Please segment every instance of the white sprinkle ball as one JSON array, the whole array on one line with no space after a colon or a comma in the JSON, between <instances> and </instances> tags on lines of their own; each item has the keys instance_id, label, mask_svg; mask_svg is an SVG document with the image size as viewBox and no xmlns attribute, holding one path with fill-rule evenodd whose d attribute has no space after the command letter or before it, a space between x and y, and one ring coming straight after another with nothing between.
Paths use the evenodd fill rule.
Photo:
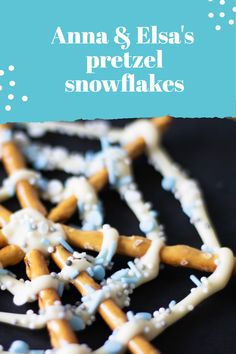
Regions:
<instances>
[{"instance_id":1,"label":"white sprinkle ball","mask_svg":"<svg viewBox=\"0 0 236 354\"><path fill-rule=\"evenodd\" d=\"M12 79L9 83L10 86L13 87L16 85L16 82L13 80Z\"/></svg>"}]
</instances>

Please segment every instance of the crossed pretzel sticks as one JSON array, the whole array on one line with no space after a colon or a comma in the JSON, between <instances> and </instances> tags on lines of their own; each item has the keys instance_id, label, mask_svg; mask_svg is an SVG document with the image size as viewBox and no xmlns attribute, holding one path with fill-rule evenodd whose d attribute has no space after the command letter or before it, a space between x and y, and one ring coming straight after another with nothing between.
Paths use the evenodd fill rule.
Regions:
<instances>
[{"instance_id":1,"label":"crossed pretzel sticks","mask_svg":"<svg viewBox=\"0 0 236 354\"><path fill-rule=\"evenodd\" d=\"M161 251L161 258L162 262L173 266L182 266L210 272L214 271L216 267L215 261L217 256L207 254L189 246L181 245L174 246L164 246ZM29 278L32 279L42 275L49 274L49 270L44 256L39 250L33 250L25 255L23 251L16 245L8 245L5 237L0 231L0 261L3 267L18 264L25 256L26 271ZM67 241L73 246L85 249L97 251L101 249L103 238L103 233L98 231L83 231L75 229L65 225L62 225L66 234ZM47 324L53 348L58 348L62 346L66 343L77 343L77 339L67 320L58 320L50 320ZM117 253L135 257L142 257L150 246L151 241L141 236L120 236L118 242ZM47 212L38 197L37 190L27 180L22 180L17 182L16 190L17 196L22 208L29 207L34 208L46 216ZM27 167L23 157L13 140L3 144L2 149L2 158L5 169L9 175L13 174L17 170ZM127 322L127 318L125 314L110 298L102 302L98 309L100 314L112 330ZM70 218L76 209L77 201L76 197L73 196L60 203L49 213L48 218L54 222L65 221ZM159 353L142 335L138 335L128 343L128 347L131 353L138 354L153 353ZM87 285L96 290L101 287L86 272L82 272L74 279L71 282L83 296L87 294ZM60 299L55 289L41 290L38 295L39 305L40 308L45 308L52 305ZM141 136L132 143L125 146L125 148L131 158L135 158L145 150L145 141ZM51 255L54 262L61 268L65 266L67 258L72 255L59 244ZM108 173L105 168L89 179L90 184L98 191L101 190L108 181ZM170 117L154 118L153 123L159 129L163 131L171 121ZM2 206L0 206L0 224L2 227L9 222L11 212ZM9 125L1 125L0 129L9 129ZM236 273L236 262L233 272Z\"/></svg>"}]
</instances>

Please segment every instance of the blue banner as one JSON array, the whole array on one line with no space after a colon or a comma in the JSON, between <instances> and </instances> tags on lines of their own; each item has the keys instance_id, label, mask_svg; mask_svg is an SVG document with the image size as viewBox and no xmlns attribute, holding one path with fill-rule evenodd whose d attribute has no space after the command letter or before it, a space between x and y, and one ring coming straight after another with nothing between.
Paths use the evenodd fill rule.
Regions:
<instances>
[{"instance_id":1,"label":"blue banner","mask_svg":"<svg viewBox=\"0 0 236 354\"><path fill-rule=\"evenodd\" d=\"M110 1L44 0L39 1L23 0L1 0L0 5L0 113L1 121L41 121L62 120L66 121L78 119L145 117L164 115L187 117L226 117L235 115L235 20L236 2L231 0L176 0L119 1L115 3Z\"/></svg>"}]
</instances>

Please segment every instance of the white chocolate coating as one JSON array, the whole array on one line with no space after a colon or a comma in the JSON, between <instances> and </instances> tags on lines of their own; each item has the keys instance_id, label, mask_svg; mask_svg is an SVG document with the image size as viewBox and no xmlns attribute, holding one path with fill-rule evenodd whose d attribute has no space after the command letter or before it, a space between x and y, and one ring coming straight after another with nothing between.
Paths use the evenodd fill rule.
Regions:
<instances>
[{"instance_id":1,"label":"white chocolate coating","mask_svg":"<svg viewBox=\"0 0 236 354\"><path fill-rule=\"evenodd\" d=\"M158 131L154 126L151 120L147 120L139 119L140 120L136 120L132 123L126 126L122 135L121 144L124 145L133 142L136 138L143 137L148 148L152 148L156 146L159 141L160 136Z\"/></svg>"},{"instance_id":2,"label":"white chocolate coating","mask_svg":"<svg viewBox=\"0 0 236 354\"><path fill-rule=\"evenodd\" d=\"M1 289L6 289L14 295L13 302L19 306L29 302L35 301L37 295L40 291L44 289L51 288L57 289L59 284L59 280L55 279L50 275L43 275L34 279L30 281L22 282L16 279L11 275L5 274L1 274L0 277Z\"/></svg>"},{"instance_id":3,"label":"white chocolate coating","mask_svg":"<svg viewBox=\"0 0 236 354\"><path fill-rule=\"evenodd\" d=\"M60 224L56 224L47 219L39 212L31 208L25 208L11 215L10 221L2 230L9 243L17 245L23 250L27 253L34 249L39 250L45 254L48 254L49 250L48 251L49 247L57 245L60 243L61 239L65 239L65 234L63 229Z\"/></svg>"},{"instance_id":4,"label":"white chocolate coating","mask_svg":"<svg viewBox=\"0 0 236 354\"><path fill-rule=\"evenodd\" d=\"M148 155L151 163L165 178L169 179L173 179L174 183L174 193L175 197L179 200L183 209L190 217L191 221L196 228L204 244L214 249L220 246L216 233L212 225L208 216L203 198L200 190L196 182L191 179L182 171L180 167L173 162L165 150L161 147L157 145L157 148L149 151Z\"/></svg>"},{"instance_id":5,"label":"white chocolate coating","mask_svg":"<svg viewBox=\"0 0 236 354\"><path fill-rule=\"evenodd\" d=\"M225 287L232 273L234 261L233 255L230 249L221 247L208 216L200 189L197 183L188 177L184 171L174 163L160 144L160 134L151 121L139 120L126 127L123 132L120 128L109 130L107 125L100 130L95 128L97 124L60 123L32 124L29 128L33 136L39 136L49 131L81 136L100 138L106 136L109 141L119 141L126 144L141 136L147 145L147 154L151 163L163 176L163 188L171 190L180 202L184 212L189 216L191 222L196 228L207 250L217 256L217 268L208 278L204 277L199 280L192 274L191 279L197 284L186 297L178 303L169 305L167 309L161 308L149 317L142 313L131 316L127 314L128 322L115 330L107 342L99 349L92 351L86 346L75 344L68 344L61 348L47 351L47 354L110 354L107 344L114 342L120 346L116 353L124 351L132 338L139 334L144 335L150 341L169 326L186 315L205 299ZM145 202L134 181L130 160L122 149L115 147L109 147L87 159L80 154L72 155L63 148L42 147L36 144L38 168L48 170L56 168L77 174L84 173L87 177L97 172L104 166L108 168L110 182L120 194L140 222L140 228L152 242L145 256L128 263L129 268L122 269L101 283L102 288L96 291L88 287L88 295L82 298L82 304L72 311L67 311L60 303L50 307L43 313L12 314L0 312L0 321L32 329L43 328L49 320L64 318L70 321L75 314L82 320L82 327L91 323L98 308L102 301L111 297L120 307L129 306L129 296L137 286L152 280L158 276L160 263L160 251L164 244L163 226L159 224L150 204ZM104 235L101 250L96 258L81 253L77 258L71 256L59 274L42 276L31 281L21 282L9 274L0 273L1 290L8 289L14 296L14 302L19 305L35 300L39 292L47 287L57 289L62 282L67 284L82 271L92 272L94 268L112 266L111 260L116 251L119 236L118 231L105 224L102 230ZM23 209L12 216L9 224L2 229L11 244L18 244L26 253L36 248L48 255L53 247L66 238L61 226L50 222L33 209ZM98 198L94 189L84 177L72 177L66 181L65 186L58 180L50 181L44 191L45 197L53 202L58 202L72 195L77 196L80 215L84 229L99 229L102 225L102 217ZM20 170L7 179L0 190L0 201L14 194L17 181L24 179L35 185L40 176L32 170ZM23 150L33 162L30 152L30 140L23 138L20 143ZM8 131L4 136L0 136L0 144L10 140ZM44 162L38 161L42 155Z\"/></svg>"}]
</instances>

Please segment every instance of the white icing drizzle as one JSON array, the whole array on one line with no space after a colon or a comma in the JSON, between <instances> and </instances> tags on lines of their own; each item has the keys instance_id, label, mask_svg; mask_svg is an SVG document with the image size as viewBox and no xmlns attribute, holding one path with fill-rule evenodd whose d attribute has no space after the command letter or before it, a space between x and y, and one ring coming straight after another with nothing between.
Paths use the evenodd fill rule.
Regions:
<instances>
[{"instance_id":1,"label":"white icing drizzle","mask_svg":"<svg viewBox=\"0 0 236 354\"><path fill-rule=\"evenodd\" d=\"M92 121L90 122L85 122L81 123L77 122L75 123L69 122L56 122L34 123L21 123L27 130L29 135L33 137L40 137L44 135L48 132L60 133L69 135L70 136L76 136L84 138L99 138L107 134L109 126L109 123L104 121Z\"/></svg>"},{"instance_id":2,"label":"white icing drizzle","mask_svg":"<svg viewBox=\"0 0 236 354\"><path fill-rule=\"evenodd\" d=\"M44 289L51 288L58 289L59 281L50 275L43 275L36 278L31 281L27 280L23 282L8 274L0 274L0 279L1 289L4 290L6 289L14 295L13 302L18 306L25 304L25 303L35 301L37 295L40 291Z\"/></svg>"},{"instance_id":3,"label":"white icing drizzle","mask_svg":"<svg viewBox=\"0 0 236 354\"><path fill-rule=\"evenodd\" d=\"M34 330L35 329L40 329L46 327L48 321L61 319L65 319L72 322L72 327L74 321L77 327L72 329L77 330L81 330L85 328L85 324L90 324L89 319L89 314L83 310L81 310L79 306L75 307L69 305L63 306L60 301L56 301L54 305L49 306L42 310L39 310L39 314L34 313L32 310L28 310L25 314L12 313L4 312L0 312L0 322L4 323Z\"/></svg>"},{"instance_id":4,"label":"white icing drizzle","mask_svg":"<svg viewBox=\"0 0 236 354\"><path fill-rule=\"evenodd\" d=\"M154 312L154 316L151 320L135 319L124 324L112 334L111 339L120 342L123 346L127 346L128 342L135 336L140 333L144 334L147 339L151 340L164 331L168 327L187 314L197 305L205 299L216 292L224 288L231 276L234 264L234 259L232 251L227 248L219 248L217 254L219 260L219 264L213 274L209 276L202 286L192 289L190 294L181 301L169 309L164 309L158 312Z\"/></svg>"},{"instance_id":5,"label":"white icing drizzle","mask_svg":"<svg viewBox=\"0 0 236 354\"><path fill-rule=\"evenodd\" d=\"M90 293L82 298L83 303L88 308L89 313L94 314L101 303L106 299L111 298L121 307L128 306L129 304L129 300L128 295L133 292L133 289L157 277L159 272L160 258L160 251L163 246L163 240L157 239L153 240L150 246L145 255L140 258L135 259L134 262L128 262L129 268L118 271L106 280L102 288L96 291L90 288Z\"/></svg>"},{"instance_id":6,"label":"white icing drizzle","mask_svg":"<svg viewBox=\"0 0 236 354\"><path fill-rule=\"evenodd\" d=\"M67 345L61 348L51 350L46 353L48 354L92 354L92 352L90 348L86 345L72 344L67 344ZM99 352L95 351L94 354L100 354ZM103 354L102 351L101 354ZM105 352L104 354L106 354Z\"/></svg>"},{"instance_id":7,"label":"white icing drizzle","mask_svg":"<svg viewBox=\"0 0 236 354\"><path fill-rule=\"evenodd\" d=\"M62 268L60 273L59 274L60 279L66 282L68 282L75 278L80 272L85 271L89 268L93 266L93 263L88 261L85 256L78 259L74 259L73 257L69 257L68 259L71 263L70 265L66 265Z\"/></svg>"},{"instance_id":8,"label":"white icing drizzle","mask_svg":"<svg viewBox=\"0 0 236 354\"><path fill-rule=\"evenodd\" d=\"M158 130L151 121L152 120L147 120L139 119L130 124L125 127L121 138L121 144L124 145L132 142L136 139L140 137L144 139L146 144L149 149L155 147L157 143L158 143L160 138Z\"/></svg>"},{"instance_id":9,"label":"white icing drizzle","mask_svg":"<svg viewBox=\"0 0 236 354\"><path fill-rule=\"evenodd\" d=\"M63 195L63 199L65 199L72 195L75 195L78 201L78 205L80 213L82 219L83 229L97 229L102 226L103 218L101 211L101 208L98 200L96 191L93 187L85 177L73 177L66 180L65 189Z\"/></svg>"},{"instance_id":10,"label":"white icing drizzle","mask_svg":"<svg viewBox=\"0 0 236 354\"><path fill-rule=\"evenodd\" d=\"M44 217L41 213L34 209L30 208L26 208L12 214L10 218L10 222L5 226L3 227L2 231L4 235L7 239L9 243L17 245L27 253L34 249L39 250L45 254L52 252L52 247L59 244L61 240L65 239L65 234L63 229L60 224L56 224L49 220Z\"/></svg>"},{"instance_id":11,"label":"white icing drizzle","mask_svg":"<svg viewBox=\"0 0 236 354\"><path fill-rule=\"evenodd\" d=\"M82 176L80 177L72 177L67 179L65 183L65 188L60 181L54 180L48 183L47 189L44 193L44 198L52 201L53 202L59 202L72 196L76 197L78 201L78 206L80 214L82 221L82 229L87 230L99 229L102 225L103 219L101 204L98 199L96 191L93 187L89 182L86 177Z\"/></svg>"},{"instance_id":12,"label":"white icing drizzle","mask_svg":"<svg viewBox=\"0 0 236 354\"><path fill-rule=\"evenodd\" d=\"M36 184L36 183L40 177L40 174L35 172L36 171L25 169L20 169L16 171L12 174L12 175L5 179L3 181L2 187L0 187L0 201L3 201L11 197L15 194L15 191L17 183L21 180L27 180L31 185Z\"/></svg>"},{"instance_id":13,"label":"white icing drizzle","mask_svg":"<svg viewBox=\"0 0 236 354\"><path fill-rule=\"evenodd\" d=\"M117 230L113 228L106 224L105 226L104 224L102 229L103 235L103 240L101 249L96 259L96 263L104 265L105 267L109 265L112 259L112 258L116 252L117 246L118 244L119 234Z\"/></svg>"},{"instance_id":14,"label":"white icing drizzle","mask_svg":"<svg viewBox=\"0 0 236 354\"><path fill-rule=\"evenodd\" d=\"M92 323L95 314L100 304L106 299L111 298L121 307L130 305L129 296L135 288L157 277L159 272L160 260L160 251L164 243L163 226L158 223L155 211L151 210L151 204L145 202L134 181L130 160L125 151L117 147L110 147L108 141L126 144L142 136L147 146L147 154L151 163L163 176L162 185L164 189L172 191L196 228L203 242L203 250L217 255L216 270L208 278L204 277L198 280L193 274L190 278L196 285L186 297L178 303L171 301L167 309L161 308L152 314L139 313L135 315L127 313L128 321L113 332L108 341L99 349L92 351L85 345L67 344L59 349L46 350L45 354L103 354L120 353L125 350L129 341L138 334L142 334L150 341L168 327L187 314L201 302L225 286L231 275L234 263L234 256L229 248L221 248L215 232L210 222L199 186L177 165L172 160L160 144L160 134L150 120L137 120L124 129L108 129L108 125L103 122L75 123L32 123L25 125L31 136L41 136L48 132L54 132L91 138L106 138L103 142L103 152L87 155L68 152L64 147L53 147L33 144L23 132L14 136L28 159L33 163L36 168L48 170L59 169L76 174L82 173L88 177L99 171L103 166L107 167L111 185L117 190L140 222L140 228L152 242L145 256L128 263L128 268L119 270L101 283L102 288L96 291L87 285L87 295L82 298L82 304L70 308L62 306L60 302L56 303L37 315L31 311L25 314L16 314L0 312L0 321L32 329L43 328L49 320L64 318L74 323L75 329L79 330ZM48 288L54 288L59 291L59 287L72 281L80 272L85 271L96 279L102 280L105 275L104 267L110 267L112 258L116 251L119 237L118 231L107 225L102 225L103 241L100 253L96 258L89 256L85 253L74 252L68 259L61 272L39 277L31 281L19 281L8 271L0 270L0 282L2 290L8 289L14 296L14 302L18 305L34 301L41 290ZM0 200L4 200L13 195L18 181L23 179L40 186L45 198L57 203L74 194L77 198L80 215L84 230L100 229L103 221L101 206L96 192L85 177L74 177L67 179L64 186L58 179L48 182L41 179L39 173L23 168L4 181L0 193ZM26 253L36 248L46 254L53 252L53 247L60 243L67 245L64 232L61 226L50 221L37 211L29 208L12 214L10 221L2 230L9 243L19 245ZM12 139L11 131L7 129L0 133L0 145ZM1 353L12 353L11 349L5 352L0 349ZM27 348L26 353L32 353ZM22 342L18 346L22 349Z\"/></svg>"},{"instance_id":15,"label":"white icing drizzle","mask_svg":"<svg viewBox=\"0 0 236 354\"><path fill-rule=\"evenodd\" d=\"M148 154L151 164L162 174L165 179L163 182L169 182L173 187L169 189L172 190L175 196L180 202L184 212L189 216L192 223L196 228L204 244L213 249L219 247L219 242L215 231L208 216L203 198L200 189L195 181L189 178L185 172L180 167L174 163L163 148L158 145L155 149L151 149Z\"/></svg>"}]
</instances>

